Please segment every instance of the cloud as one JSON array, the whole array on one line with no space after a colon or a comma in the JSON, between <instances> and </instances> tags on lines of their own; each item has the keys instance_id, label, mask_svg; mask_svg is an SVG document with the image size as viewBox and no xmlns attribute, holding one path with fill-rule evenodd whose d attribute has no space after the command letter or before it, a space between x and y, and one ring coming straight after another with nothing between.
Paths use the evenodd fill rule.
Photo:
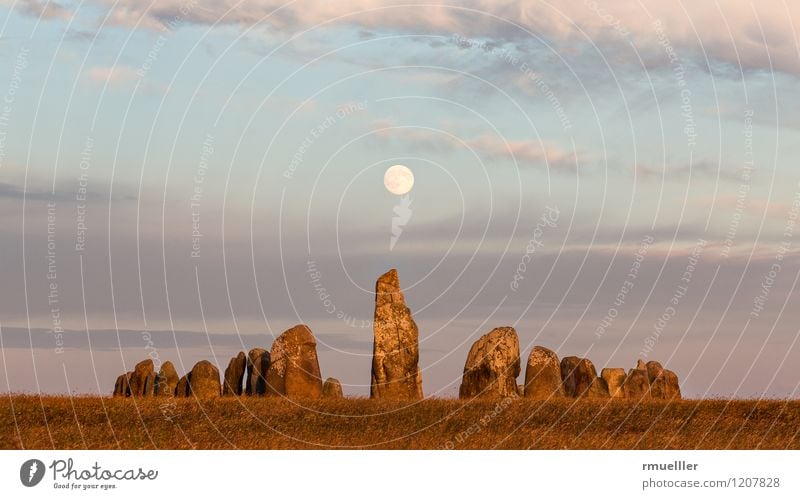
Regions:
<instances>
[{"instance_id":1,"label":"cloud","mask_svg":"<svg viewBox=\"0 0 800 499\"><path fill-rule=\"evenodd\" d=\"M462 138L452 137L443 132L427 128L395 126L389 121L381 120L373 123L374 137L384 143L400 142L413 144L415 150L424 150L440 153L449 153L460 149L471 150L482 159L505 161L524 167L543 167L574 171L585 157L576 151L569 151L550 141L544 140L516 140L486 134L470 138Z\"/></svg>"},{"instance_id":2,"label":"cloud","mask_svg":"<svg viewBox=\"0 0 800 499\"><path fill-rule=\"evenodd\" d=\"M91 67L86 73L86 77L92 82L100 84L107 84L112 87L118 87L123 86L139 78L135 69L127 66L118 65L113 67Z\"/></svg>"},{"instance_id":3,"label":"cloud","mask_svg":"<svg viewBox=\"0 0 800 499\"><path fill-rule=\"evenodd\" d=\"M23 0L19 1L7 0L1 0L0 5L16 8L20 12L24 14L42 19L57 19L68 20L72 18L72 13L58 3L53 1L47 0L43 2L38 0Z\"/></svg>"},{"instance_id":4,"label":"cloud","mask_svg":"<svg viewBox=\"0 0 800 499\"><path fill-rule=\"evenodd\" d=\"M705 66L704 59L750 70L776 69L796 75L800 74L800 60L791 19L800 18L800 4L783 0L765 0L751 4L747 2L726 3L723 8L712 2L687 3L678 8L673 3L656 0L643 0L640 7L628 0L614 0L603 2L577 2L573 0L555 0L549 3L472 0L456 6L442 4L425 0L424 5L411 5L405 0L354 0L335 2L312 0L287 3L282 0L253 0L242 2L231 0L162 0L155 4L131 0L94 0L112 10L111 22L118 25L166 29L181 23L210 25L215 23L241 26L266 25L277 31L289 33L324 23L353 26L362 31L454 35L488 39L492 43L517 42L537 37L554 44L556 49L579 42L598 46L602 51L626 49L631 63L637 62L629 50L631 42L642 52L659 53L663 57L666 48L672 48L679 57L689 56Z\"/></svg>"}]
</instances>

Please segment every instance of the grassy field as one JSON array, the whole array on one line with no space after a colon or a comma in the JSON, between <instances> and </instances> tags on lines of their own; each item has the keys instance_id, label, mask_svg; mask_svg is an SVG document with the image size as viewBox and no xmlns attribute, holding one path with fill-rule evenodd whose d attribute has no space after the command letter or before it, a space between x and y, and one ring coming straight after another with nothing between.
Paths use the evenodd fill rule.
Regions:
<instances>
[{"instance_id":1,"label":"grassy field","mask_svg":"<svg viewBox=\"0 0 800 499\"><path fill-rule=\"evenodd\" d=\"M572 401L537 402L522 400L485 401L465 403L455 400L430 399L412 405L356 399L307 401L302 403L260 398L227 398L199 403L192 399L118 399L95 397L43 397L20 395L0 397L0 448L7 449L227 449L232 448L267 449L372 448L387 449L787 449L800 449L800 401L730 401L718 400L635 403L620 401Z\"/></svg>"}]
</instances>

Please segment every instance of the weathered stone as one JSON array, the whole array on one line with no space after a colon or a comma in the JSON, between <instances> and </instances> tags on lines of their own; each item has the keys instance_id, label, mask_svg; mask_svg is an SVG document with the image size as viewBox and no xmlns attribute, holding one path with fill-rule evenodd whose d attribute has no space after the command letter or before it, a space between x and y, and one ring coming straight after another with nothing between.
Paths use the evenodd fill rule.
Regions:
<instances>
[{"instance_id":1,"label":"weathered stone","mask_svg":"<svg viewBox=\"0 0 800 499\"><path fill-rule=\"evenodd\" d=\"M520 397L524 397L525 387L523 384L518 384L517 387L517 395Z\"/></svg>"},{"instance_id":2,"label":"weathered stone","mask_svg":"<svg viewBox=\"0 0 800 499\"><path fill-rule=\"evenodd\" d=\"M189 378L189 373L180 378L176 386L175 393L175 397L188 397L192 394L190 393Z\"/></svg>"},{"instance_id":3,"label":"weathered stone","mask_svg":"<svg viewBox=\"0 0 800 499\"><path fill-rule=\"evenodd\" d=\"M651 384L659 377L663 377L664 369L660 363L656 361L648 361L645 367L648 375L648 379Z\"/></svg>"},{"instance_id":4,"label":"weathered stone","mask_svg":"<svg viewBox=\"0 0 800 499\"><path fill-rule=\"evenodd\" d=\"M132 371L121 375L117 377L113 394L114 397L130 397L130 378L133 373Z\"/></svg>"},{"instance_id":5,"label":"weathered stone","mask_svg":"<svg viewBox=\"0 0 800 499\"><path fill-rule=\"evenodd\" d=\"M534 346L529 355L527 362L525 374L524 396L529 398L540 399L548 399L554 397L564 397L564 389L562 384L560 363L558 357L552 350L539 346Z\"/></svg>"},{"instance_id":6,"label":"weathered stone","mask_svg":"<svg viewBox=\"0 0 800 499\"><path fill-rule=\"evenodd\" d=\"M626 375L624 368L603 368L601 372L601 378L605 380L611 398L625 398L625 394L623 386L625 381Z\"/></svg>"},{"instance_id":7,"label":"weathered stone","mask_svg":"<svg viewBox=\"0 0 800 499\"><path fill-rule=\"evenodd\" d=\"M247 368L245 392L248 395L262 395L266 394L266 378L271 362L269 351L259 348L253 348L248 352L247 361Z\"/></svg>"},{"instance_id":8,"label":"weathered stone","mask_svg":"<svg viewBox=\"0 0 800 499\"><path fill-rule=\"evenodd\" d=\"M675 398L679 399L681 398L679 385L677 375L673 372L663 368L661 364L655 361L649 361L646 365L648 377L650 384L651 397L655 399L669 400Z\"/></svg>"},{"instance_id":9,"label":"weathered stone","mask_svg":"<svg viewBox=\"0 0 800 499\"><path fill-rule=\"evenodd\" d=\"M608 387L607 383L604 379L600 377L596 377L592 382L589 388L586 392L584 396L587 398L609 398L610 396Z\"/></svg>"},{"instance_id":10,"label":"weathered stone","mask_svg":"<svg viewBox=\"0 0 800 499\"><path fill-rule=\"evenodd\" d=\"M179 378L172 362L166 361L161 366L155 381L155 395L159 397L166 396L173 396L178 382Z\"/></svg>"},{"instance_id":11,"label":"weathered stone","mask_svg":"<svg viewBox=\"0 0 800 499\"><path fill-rule=\"evenodd\" d=\"M574 398L588 395L598 395L597 388L590 394L589 391L597 378L597 374L593 363L588 359L571 356L563 358L560 365L561 376L565 394L566 395Z\"/></svg>"},{"instance_id":12,"label":"weathered stone","mask_svg":"<svg viewBox=\"0 0 800 499\"><path fill-rule=\"evenodd\" d=\"M341 384L338 379L332 378L327 378L323 385L323 397L328 398L343 398L343 392Z\"/></svg>"},{"instance_id":13,"label":"weathered stone","mask_svg":"<svg viewBox=\"0 0 800 499\"><path fill-rule=\"evenodd\" d=\"M459 392L460 398L469 399L476 397L518 397L516 378L520 373L520 357L518 337L513 327L499 327L484 335L472 345L465 364L462 381Z\"/></svg>"},{"instance_id":14,"label":"weathered stone","mask_svg":"<svg viewBox=\"0 0 800 499\"><path fill-rule=\"evenodd\" d=\"M300 324L295 326L281 334L272 345L271 356L271 362L267 375L267 394L285 396L291 398L318 398L322 396L322 382L316 348L316 341L310 329L305 325Z\"/></svg>"},{"instance_id":15,"label":"weathered stone","mask_svg":"<svg viewBox=\"0 0 800 499\"><path fill-rule=\"evenodd\" d=\"M655 399L664 400L666 397L666 383L663 374L653 380L650 384L650 388L651 398Z\"/></svg>"},{"instance_id":16,"label":"weathered stone","mask_svg":"<svg viewBox=\"0 0 800 499\"><path fill-rule=\"evenodd\" d=\"M221 386L219 372L218 368L205 359L195 364L188 376L189 391L192 396L199 398L208 398L219 397L221 393Z\"/></svg>"},{"instance_id":17,"label":"weathered stone","mask_svg":"<svg viewBox=\"0 0 800 499\"><path fill-rule=\"evenodd\" d=\"M418 364L419 357L418 328L406 303L400 285L397 270L393 269L379 277L376 284L374 323L374 341L370 397L374 398L415 400L423 397L421 374Z\"/></svg>"},{"instance_id":18,"label":"weathered stone","mask_svg":"<svg viewBox=\"0 0 800 499\"><path fill-rule=\"evenodd\" d=\"M646 365L642 359L638 359L637 361L637 365L635 369L640 370L647 370Z\"/></svg>"},{"instance_id":19,"label":"weathered stone","mask_svg":"<svg viewBox=\"0 0 800 499\"><path fill-rule=\"evenodd\" d=\"M664 372L665 383L664 398L668 400L677 399L675 400L680 400L682 397L677 374L670 370L665 369Z\"/></svg>"},{"instance_id":20,"label":"weathered stone","mask_svg":"<svg viewBox=\"0 0 800 499\"><path fill-rule=\"evenodd\" d=\"M624 381L623 388L625 398L637 401L651 398L650 387L646 370L638 369L630 369Z\"/></svg>"},{"instance_id":21,"label":"weathered stone","mask_svg":"<svg viewBox=\"0 0 800 499\"><path fill-rule=\"evenodd\" d=\"M138 363L135 367L130 379L130 395L136 397L153 396L154 390L155 378L154 365L152 359L147 359Z\"/></svg>"},{"instance_id":22,"label":"weathered stone","mask_svg":"<svg viewBox=\"0 0 800 499\"><path fill-rule=\"evenodd\" d=\"M238 396L242 395L242 382L245 374L247 359L244 352L239 352L237 356L231 359L225 371L223 390L223 395L228 396Z\"/></svg>"}]
</instances>

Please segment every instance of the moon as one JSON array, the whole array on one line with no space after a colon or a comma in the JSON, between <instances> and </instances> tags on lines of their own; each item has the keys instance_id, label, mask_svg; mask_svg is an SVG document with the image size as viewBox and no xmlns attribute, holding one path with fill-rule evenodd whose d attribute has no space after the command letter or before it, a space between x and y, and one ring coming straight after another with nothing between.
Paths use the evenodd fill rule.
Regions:
<instances>
[{"instance_id":1,"label":"moon","mask_svg":"<svg viewBox=\"0 0 800 499\"><path fill-rule=\"evenodd\" d=\"M412 188L414 184L414 177L412 171L407 167L403 165L393 165L386 170L384 177L384 184L387 190L391 193L400 196L408 193Z\"/></svg>"}]
</instances>

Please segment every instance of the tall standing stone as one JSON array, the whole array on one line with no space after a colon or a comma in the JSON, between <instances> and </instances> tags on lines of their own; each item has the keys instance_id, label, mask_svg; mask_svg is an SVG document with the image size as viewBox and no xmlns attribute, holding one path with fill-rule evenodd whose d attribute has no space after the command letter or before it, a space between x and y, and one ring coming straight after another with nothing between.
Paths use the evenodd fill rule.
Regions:
<instances>
[{"instance_id":1,"label":"tall standing stone","mask_svg":"<svg viewBox=\"0 0 800 499\"><path fill-rule=\"evenodd\" d=\"M527 362L525 374L524 396L528 398L539 399L548 399L552 397L564 397L564 391L562 383L560 365L558 357L552 350L539 346L534 346L529 355Z\"/></svg>"},{"instance_id":2,"label":"tall standing stone","mask_svg":"<svg viewBox=\"0 0 800 499\"><path fill-rule=\"evenodd\" d=\"M562 382L563 382L565 394L570 397L575 398L585 396L590 396L598 394L591 388L597 378L596 370L592 362L587 359L573 356L563 358L560 365Z\"/></svg>"},{"instance_id":3,"label":"tall standing stone","mask_svg":"<svg viewBox=\"0 0 800 499\"><path fill-rule=\"evenodd\" d=\"M225 371L224 378L223 395L228 396L238 396L242 395L242 383L245 373L247 360L244 352L239 352L237 356L231 359Z\"/></svg>"},{"instance_id":4,"label":"tall standing stone","mask_svg":"<svg viewBox=\"0 0 800 499\"><path fill-rule=\"evenodd\" d=\"M607 385L610 397L613 398L625 398L624 388L623 387L626 376L625 370L622 368L603 368L601 371L601 376L605 381Z\"/></svg>"},{"instance_id":5,"label":"tall standing stone","mask_svg":"<svg viewBox=\"0 0 800 499\"><path fill-rule=\"evenodd\" d=\"M154 366L152 359L147 359L138 363L135 367L130 379L130 395L136 397L153 396L154 392L155 377Z\"/></svg>"},{"instance_id":6,"label":"tall standing stone","mask_svg":"<svg viewBox=\"0 0 800 499\"><path fill-rule=\"evenodd\" d=\"M406 303L400 285L397 270L393 269L378 278L376 285L374 324L374 341L370 397L374 398L415 400L423 397L421 374L418 364L419 359L418 328Z\"/></svg>"},{"instance_id":7,"label":"tall standing stone","mask_svg":"<svg viewBox=\"0 0 800 499\"><path fill-rule=\"evenodd\" d=\"M459 392L460 399L470 399L476 397L518 397L516 378L520 373L520 357L518 337L513 327L499 327L484 335L472 345L465 364L462 381Z\"/></svg>"},{"instance_id":8,"label":"tall standing stone","mask_svg":"<svg viewBox=\"0 0 800 499\"><path fill-rule=\"evenodd\" d=\"M248 395L262 395L266 394L266 378L271 362L269 351L259 348L253 348L248 352L247 361L247 370L245 386L245 393Z\"/></svg>"},{"instance_id":9,"label":"tall standing stone","mask_svg":"<svg viewBox=\"0 0 800 499\"><path fill-rule=\"evenodd\" d=\"M181 377L176 385L175 392L175 397L189 397L191 394L189 384L189 375L188 373Z\"/></svg>"},{"instance_id":10,"label":"tall standing stone","mask_svg":"<svg viewBox=\"0 0 800 499\"><path fill-rule=\"evenodd\" d=\"M155 394L157 397L170 396L174 395L179 378L172 362L167 361L162 364L156 377L155 390Z\"/></svg>"},{"instance_id":11,"label":"tall standing stone","mask_svg":"<svg viewBox=\"0 0 800 499\"><path fill-rule=\"evenodd\" d=\"M285 396L291 398L318 398L322 396L322 383L316 347L316 341L310 329L305 325L300 324L295 326L281 334L272 345L271 356L271 362L267 375L267 394Z\"/></svg>"}]
</instances>

